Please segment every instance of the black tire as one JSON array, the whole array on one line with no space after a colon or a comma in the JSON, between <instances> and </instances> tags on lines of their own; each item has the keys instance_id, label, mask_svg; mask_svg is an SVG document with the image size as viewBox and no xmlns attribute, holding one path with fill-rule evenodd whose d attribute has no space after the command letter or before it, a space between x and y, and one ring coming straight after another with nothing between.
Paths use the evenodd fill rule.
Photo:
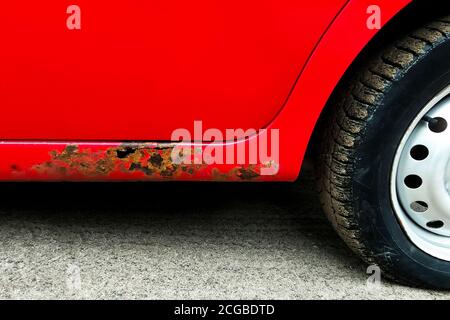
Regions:
<instances>
[{"instance_id":1,"label":"black tire","mask_svg":"<svg viewBox=\"0 0 450 320\"><path fill-rule=\"evenodd\" d=\"M398 41L378 54L358 72L344 94L331 105L333 112L325 128L321 143L317 165L321 202L330 221L344 241L369 264L377 264L385 276L410 285L450 289L450 262L435 258L416 247L408 238L398 222L392 207L389 187L392 164L399 144L408 127L419 112L431 99L450 84L450 15L430 23Z\"/></svg>"}]
</instances>

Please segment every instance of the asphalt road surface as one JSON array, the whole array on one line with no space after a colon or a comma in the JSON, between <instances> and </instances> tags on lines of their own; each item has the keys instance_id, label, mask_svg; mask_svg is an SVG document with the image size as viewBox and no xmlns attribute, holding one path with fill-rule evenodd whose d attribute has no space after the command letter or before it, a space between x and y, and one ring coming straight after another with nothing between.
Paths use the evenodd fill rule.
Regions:
<instances>
[{"instance_id":1,"label":"asphalt road surface","mask_svg":"<svg viewBox=\"0 0 450 320\"><path fill-rule=\"evenodd\" d=\"M198 183L34 184L0 184L0 298L5 299L279 299L399 299L413 298L436 299L450 298L450 293L422 290L397 285L383 279L380 286L367 286L366 266L346 248L328 224L319 207L310 173L306 174L295 184L206 184Z\"/></svg>"}]
</instances>

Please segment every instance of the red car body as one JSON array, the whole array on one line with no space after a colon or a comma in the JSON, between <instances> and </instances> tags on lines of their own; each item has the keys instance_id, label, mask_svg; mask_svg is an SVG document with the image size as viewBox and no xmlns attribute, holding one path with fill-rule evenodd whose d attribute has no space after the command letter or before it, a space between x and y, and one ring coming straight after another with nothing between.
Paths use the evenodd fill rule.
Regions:
<instances>
[{"instance_id":1,"label":"red car body","mask_svg":"<svg viewBox=\"0 0 450 320\"><path fill-rule=\"evenodd\" d=\"M0 6L1 49L0 54L0 104L2 108L0 120L0 181L127 180L188 180L293 181L298 176L306 148L320 114L331 94L348 68L378 31L367 27L367 7L377 4L381 9L383 26L409 4L410 0L331 0L301 1L286 0L244 1L145 1L133 0L117 3L104 0L75 0L81 11L81 30L70 30L66 27L67 9L72 3L65 1L4 1ZM177 128L193 129L194 121L202 121L204 129L253 128L261 131L279 129L279 156L276 175L260 175L261 166L248 163L230 164L200 164L181 166L171 163L170 157L174 144L170 134ZM243 134L232 141L213 141L231 148L249 144L254 137ZM206 148L209 141L192 141L192 148Z\"/></svg>"}]
</instances>

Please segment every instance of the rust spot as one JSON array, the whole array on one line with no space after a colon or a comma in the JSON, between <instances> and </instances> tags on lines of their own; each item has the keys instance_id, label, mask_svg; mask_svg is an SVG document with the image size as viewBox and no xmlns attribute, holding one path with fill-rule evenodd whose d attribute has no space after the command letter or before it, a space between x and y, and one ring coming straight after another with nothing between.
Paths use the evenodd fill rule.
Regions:
<instances>
[{"instance_id":1,"label":"rust spot","mask_svg":"<svg viewBox=\"0 0 450 320\"><path fill-rule=\"evenodd\" d=\"M237 175L240 179L245 180L251 180L260 177L260 174L255 171L251 165L250 167L246 168L238 168L237 171L238 171Z\"/></svg>"},{"instance_id":2,"label":"rust spot","mask_svg":"<svg viewBox=\"0 0 450 320\"><path fill-rule=\"evenodd\" d=\"M257 179L261 177L261 176L258 172L259 169L254 165L250 165L247 167L241 167L243 166L233 168L227 172L222 172L217 168L213 168L211 171L214 180L219 181L240 180L244 181L248 181Z\"/></svg>"},{"instance_id":3,"label":"rust spot","mask_svg":"<svg viewBox=\"0 0 450 320\"><path fill-rule=\"evenodd\" d=\"M162 164L164 160L160 154L158 153L154 153L156 154L152 154L150 158L150 162L153 166L160 167L161 167Z\"/></svg>"},{"instance_id":4,"label":"rust spot","mask_svg":"<svg viewBox=\"0 0 450 320\"><path fill-rule=\"evenodd\" d=\"M100 159L96 164L95 172L105 175L109 173L113 170L114 166L114 165L111 159L107 158L103 158L105 159Z\"/></svg>"},{"instance_id":5,"label":"rust spot","mask_svg":"<svg viewBox=\"0 0 450 320\"><path fill-rule=\"evenodd\" d=\"M136 152L136 148L130 147L126 147L122 149L117 149L116 152L117 156L119 159L123 159Z\"/></svg>"},{"instance_id":6,"label":"rust spot","mask_svg":"<svg viewBox=\"0 0 450 320\"><path fill-rule=\"evenodd\" d=\"M115 169L113 160L103 156L101 152L92 152L88 149L80 151L78 145L68 145L61 151L57 151L55 150L50 152L51 160L33 167L38 172L51 175L66 176L74 173L88 176L103 175L108 174Z\"/></svg>"},{"instance_id":7,"label":"rust spot","mask_svg":"<svg viewBox=\"0 0 450 320\"><path fill-rule=\"evenodd\" d=\"M50 157L48 161L36 165L31 168L40 174L63 178L78 177L99 178L108 176L112 173L132 174L138 179L176 179L184 177L189 178L198 174L203 178L220 181L233 180L251 181L260 178L260 165L239 166L221 171L219 166L203 164L177 164L172 161L172 151L176 145L170 144L142 143L127 143L113 147L96 147L71 144L60 150L53 150L49 152ZM120 179L120 175L116 176Z\"/></svg>"},{"instance_id":8,"label":"rust spot","mask_svg":"<svg viewBox=\"0 0 450 320\"><path fill-rule=\"evenodd\" d=\"M145 174L149 176L153 174L154 172L153 170L147 167L143 167L141 164L137 163L132 163L130 166L129 171L141 171Z\"/></svg>"},{"instance_id":9,"label":"rust spot","mask_svg":"<svg viewBox=\"0 0 450 320\"><path fill-rule=\"evenodd\" d=\"M41 164L33 166L33 169L42 174L64 176L72 175L93 176L106 176L113 172L133 173L138 172L143 173L146 177L159 178L157 177L165 178L176 177L183 173L193 175L198 170L205 167L205 165L180 165L173 163L171 156L174 146L172 145L146 144L130 144L107 148L94 151L88 148L81 148L77 145L67 145L62 151L54 150L49 153L51 159Z\"/></svg>"}]
</instances>

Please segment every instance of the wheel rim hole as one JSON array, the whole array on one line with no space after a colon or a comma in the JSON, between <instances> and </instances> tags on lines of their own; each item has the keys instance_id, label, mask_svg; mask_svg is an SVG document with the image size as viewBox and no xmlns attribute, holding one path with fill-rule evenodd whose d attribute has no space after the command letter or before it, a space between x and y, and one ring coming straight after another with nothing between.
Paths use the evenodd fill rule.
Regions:
<instances>
[{"instance_id":1,"label":"wheel rim hole","mask_svg":"<svg viewBox=\"0 0 450 320\"><path fill-rule=\"evenodd\" d=\"M428 227L434 229L438 229L443 227L444 226L444 222L440 220L435 220L437 221L431 221L426 224L427 226Z\"/></svg>"},{"instance_id":2,"label":"wheel rim hole","mask_svg":"<svg viewBox=\"0 0 450 320\"><path fill-rule=\"evenodd\" d=\"M410 175L405 178L404 182L407 187L412 189L416 189L420 187L422 184L422 178L416 175Z\"/></svg>"},{"instance_id":3,"label":"wheel rim hole","mask_svg":"<svg viewBox=\"0 0 450 320\"><path fill-rule=\"evenodd\" d=\"M420 201L416 201L412 203L411 204L410 206L412 210L418 213L423 213L427 211L428 209L428 204L426 202Z\"/></svg>"},{"instance_id":4,"label":"wheel rim hole","mask_svg":"<svg viewBox=\"0 0 450 320\"><path fill-rule=\"evenodd\" d=\"M440 133L446 130L448 125L446 120L440 117L436 117L435 119L434 117L432 122L429 122L428 126L430 130L436 133Z\"/></svg>"},{"instance_id":5,"label":"wheel rim hole","mask_svg":"<svg viewBox=\"0 0 450 320\"><path fill-rule=\"evenodd\" d=\"M429 152L428 148L422 145L417 145L413 147L410 152L411 157L416 160L419 161L423 160L427 158L429 154Z\"/></svg>"}]
</instances>

